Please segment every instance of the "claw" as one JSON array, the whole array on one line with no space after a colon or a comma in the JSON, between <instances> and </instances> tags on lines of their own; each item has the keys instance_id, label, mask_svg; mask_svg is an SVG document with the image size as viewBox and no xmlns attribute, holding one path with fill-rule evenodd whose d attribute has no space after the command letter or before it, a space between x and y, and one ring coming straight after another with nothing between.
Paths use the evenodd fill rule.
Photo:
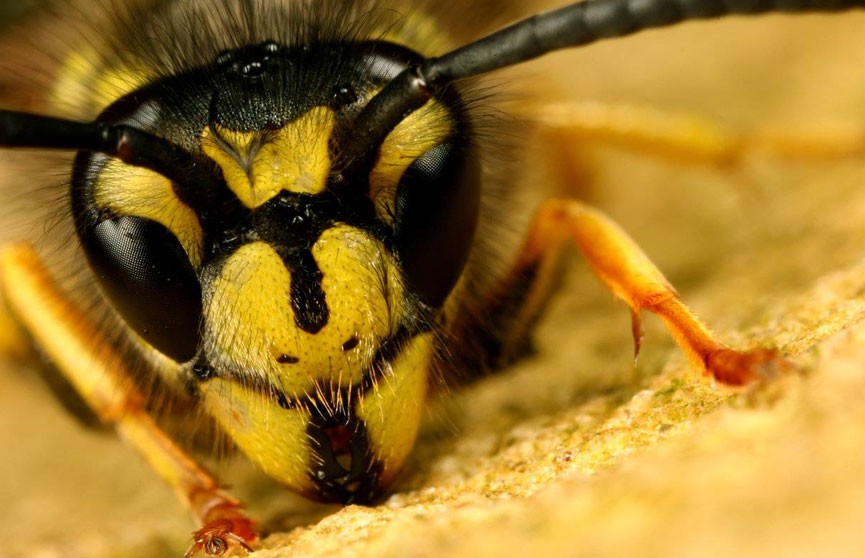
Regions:
<instances>
[{"instance_id":1,"label":"claw","mask_svg":"<svg viewBox=\"0 0 865 558\"><path fill-rule=\"evenodd\" d=\"M726 348L716 350L709 354L705 361L707 370L717 381L733 386L742 386L758 382L766 383L788 372L793 368L793 364L782 356L777 350L761 348L748 351L737 351Z\"/></svg>"},{"instance_id":2,"label":"claw","mask_svg":"<svg viewBox=\"0 0 865 558\"><path fill-rule=\"evenodd\" d=\"M631 307L631 331L633 339L634 349L634 360L636 364L642 345L643 333L640 307Z\"/></svg>"},{"instance_id":3,"label":"claw","mask_svg":"<svg viewBox=\"0 0 865 558\"><path fill-rule=\"evenodd\" d=\"M193 558L201 552L208 557L225 557L243 555L253 550L252 546L258 539L254 525L251 520L244 518L235 518L231 519L219 519L205 525L193 535L193 542L185 554L185 558Z\"/></svg>"}]
</instances>

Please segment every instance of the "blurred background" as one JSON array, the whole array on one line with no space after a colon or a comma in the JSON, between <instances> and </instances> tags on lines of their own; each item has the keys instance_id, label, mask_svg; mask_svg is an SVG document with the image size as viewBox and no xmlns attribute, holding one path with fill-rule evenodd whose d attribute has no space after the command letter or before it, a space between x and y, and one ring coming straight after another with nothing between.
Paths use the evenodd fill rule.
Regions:
<instances>
[{"instance_id":1,"label":"blurred background","mask_svg":"<svg viewBox=\"0 0 865 558\"><path fill-rule=\"evenodd\" d=\"M13 18L23 13L32 6L33 2L29 0L16 0L12 1L8 0L0 3L0 25L4 25Z\"/></svg>"}]
</instances>

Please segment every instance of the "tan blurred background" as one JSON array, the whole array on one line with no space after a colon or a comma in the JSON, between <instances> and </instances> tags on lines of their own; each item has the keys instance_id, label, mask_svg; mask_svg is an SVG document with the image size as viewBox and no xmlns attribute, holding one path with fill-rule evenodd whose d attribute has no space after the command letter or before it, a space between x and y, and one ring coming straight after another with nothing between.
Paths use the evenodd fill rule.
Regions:
<instances>
[{"instance_id":1,"label":"tan blurred background","mask_svg":"<svg viewBox=\"0 0 865 558\"><path fill-rule=\"evenodd\" d=\"M865 160L783 162L756 153L731 170L677 163L597 145L574 153L594 181L579 191L616 218L659 264L694 309L735 346L777 345L795 360L802 372L754 394L714 386L689 368L655 319L647 319L645 349L633 367L627 310L600 287L575 255L564 289L540 326L537 355L504 374L456 395L431 413L409 469L394 495L375 508L315 506L279 489L241 463L224 466L225 473L269 529L276 532L259 556L861 556L865 547L865 404L865 326L860 321L865 309ZM865 130L865 14L833 16L779 17L691 24L553 56L499 77L500 83L533 84L522 91L544 100L582 100L650 106L663 111L696 113L742 131L770 125L786 129ZM60 410L28 367L14 362L0 369L0 557L178 556L193 525L174 497L132 452L111 436L86 432ZM529 176L545 176L532 166L540 146L532 143L524 156ZM11 157L0 152L1 174Z\"/></svg>"}]
</instances>

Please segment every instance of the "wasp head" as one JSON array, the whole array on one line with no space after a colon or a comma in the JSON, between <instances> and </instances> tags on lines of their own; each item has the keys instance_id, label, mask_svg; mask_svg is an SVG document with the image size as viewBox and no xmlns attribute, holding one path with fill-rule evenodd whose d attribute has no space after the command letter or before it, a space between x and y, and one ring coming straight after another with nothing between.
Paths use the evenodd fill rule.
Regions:
<instances>
[{"instance_id":1,"label":"wasp head","mask_svg":"<svg viewBox=\"0 0 865 558\"><path fill-rule=\"evenodd\" d=\"M168 140L189 154L189 168L170 177L99 154L81 153L73 179L72 202L80 239L105 294L144 344L181 364L203 405L244 452L266 472L298 491L327 500L367 501L392 479L406 458L418 428L440 312L468 257L477 220L479 181L458 96L452 92L405 118L379 145L352 162L339 157L364 131L351 128L355 117L376 92L418 57L390 43L372 43L285 47L271 42L223 54L209 66L151 82L113 103L100 117L105 122L134 127Z\"/></svg>"}]
</instances>

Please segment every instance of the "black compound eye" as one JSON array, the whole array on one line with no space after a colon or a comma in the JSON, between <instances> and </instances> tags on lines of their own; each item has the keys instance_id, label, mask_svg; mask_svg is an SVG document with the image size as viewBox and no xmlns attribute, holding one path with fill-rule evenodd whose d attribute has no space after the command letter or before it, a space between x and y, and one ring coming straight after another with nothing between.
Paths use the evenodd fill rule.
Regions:
<instances>
[{"instance_id":1,"label":"black compound eye","mask_svg":"<svg viewBox=\"0 0 865 558\"><path fill-rule=\"evenodd\" d=\"M180 242L166 227L153 221L137 217L124 216L96 223L82 239L88 259L108 297L124 319L136 333L162 353L179 362L188 361L196 354L199 340L199 325L202 313L201 287L195 272Z\"/></svg>"},{"instance_id":2,"label":"black compound eye","mask_svg":"<svg viewBox=\"0 0 865 558\"><path fill-rule=\"evenodd\" d=\"M457 282L469 255L477 225L480 193L480 176L477 161L463 141L452 139L447 142L431 149L413 162L403 175L397 191L395 211L396 248L401 260L409 285L426 305L440 307Z\"/></svg>"}]
</instances>

